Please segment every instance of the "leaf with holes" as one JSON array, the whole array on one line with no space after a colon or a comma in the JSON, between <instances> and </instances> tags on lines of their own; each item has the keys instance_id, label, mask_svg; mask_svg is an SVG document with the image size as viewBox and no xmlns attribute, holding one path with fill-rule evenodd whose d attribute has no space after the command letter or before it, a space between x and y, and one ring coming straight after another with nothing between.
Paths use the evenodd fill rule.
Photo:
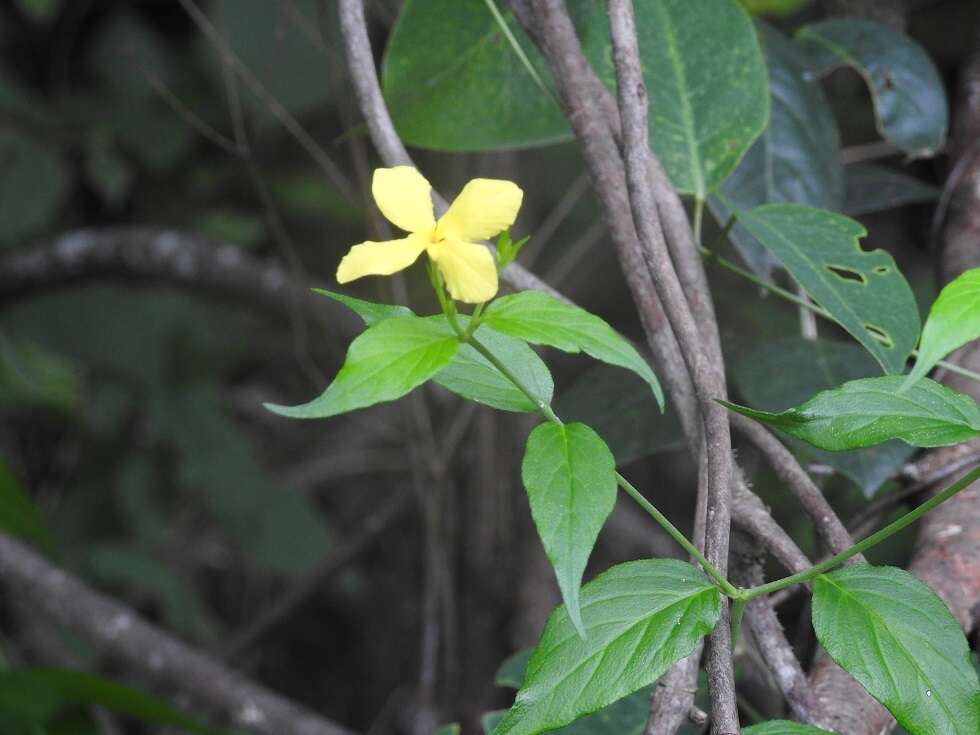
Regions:
<instances>
[{"instance_id":1,"label":"leaf with holes","mask_svg":"<svg viewBox=\"0 0 980 735\"><path fill-rule=\"evenodd\" d=\"M494 730L494 735L531 735L552 730L598 710L654 682L676 662L690 653L699 641L715 627L720 613L720 593L699 570L682 560L638 560L614 566L581 588L582 619L588 638L580 639L563 606L552 613L528 666L525 679L512 708Z\"/></svg>"},{"instance_id":2,"label":"leaf with holes","mask_svg":"<svg viewBox=\"0 0 980 735\"><path fill-rule=\"evenodd\" d=\"M956 349L980 337L980 267L963 273L944 287L932 306L921 335L918 357L906 381L906 387L927 374L938 361Z\"/></svg>"},{"instance_id":3,"label":"leaf with holes","mask_svg":"<svg viewBox=\"0 0 980 735\"><path fill-rule=\"evenodd\" d=\"M721 403L732 410L769 425L822 449L838 451L870 446L894 439L900 439L915 447L937 447L968 441L980 435L980 408L970 396L954 391L927 378L921 380L903 392L899 392L904 376L885 376L851 381L835 389L822 392L801 405L779 413L760 411L723 401Z\"/></svg>"},{"instance_id":4,"label":"leaf with holes","mask_svg":"<svg viewBox=\"0 0 980 735\"><path fill-rule=\"evenodd\" d=\"M832 210L840 209L844 192L843 172L838 153L840 143L836 121L818 84L805 78L805 60L800 58L800 52L783 34L766 23L758 21L757 30L765 52L769 80L770 112L768 125L760 138L754 143L733 173L720 187L718 196L709 197L709 205L719 221L727 221L732 209L746 209L767 203L790 202ZM732 242L745 262L757 273L768 276L779 262L744 227L736 223L730 233Z\"/></svg>"},{"instance_id":5,"label":"leaf with holes","mask_svg":"<svg viewBox=\"0 0 980 735\"><path fill-rule=\"evenodd\" d=\"M842 211L849 216L856 216L900 207L911 204L929 203L939 198L941 192L938 188L906 174L881 165L859 163L846 166L844 170L845 184L845 197Z\"/></svg>"},{"instance_id":6,"label":"leaf with holes","mask_svg":"<svg viewBox=\"0 0 980 735\"><path fill-rule=\"evenodd\" d=\"M773 254L816 302L875 357L887 373L901 373L918 337L920 321L913 293L889 253L879 250L868 252L861 250L858 240L867 233L859 223L842 215L792 204L772 204L737 213L739 222Z\"/></svg>"},{"instance_id":7,"label":"leaf with holes","mask_svg":"<svg viewBox=\"0 0 980 735\"><path fill-rule=\"evenodd\" d=\"M540 406L530 399L482 355L469 345L462 343L453 358L432 380L437 383L465 398L505 411L535 412ZM484 324L479 326L474 335L544 404L550 403L553 395L554 383L548 367L524 341L498 333ZM465 329L468 320L461 317L461 326Z\"/></svg>"},{"instance_id":8,"label":"leaf with holes","mask_svg":"<svg viewBox=\"0 0 980 735\"><path fill-rule=\"evenodd\" d=\"M520 293L504 296L492 302L485 313L484 322L495 330L533 343L547 345L571 353L583 351L595 359L633 371L645 380L653 392L662 410L663 406L663 393L656 375L632 345L600 318L576 306L564 303L540 291L525 291Z\"/></svg>"},{"instance_id":9,"label":"leaf with holes","mask_svg":"<svg viewBox=\"0 0 980 735\"><path fill-rule=\"evenodd\" d=\"M602 439L588 426L578 423L560 425L550 422L538 426L529 436L522 465L522 478L527 491L532 516L547 555L554 568L569 618L576 630L584 637L585 633L579 607L579 589L585 568L598 534L615 503L617 487L614 458Z\"/></svg>"},{"instance_id":10,"label":"leaf with holes","mask_svg":"<svg viewBox=\"0 0 980 735\"><path fill-rule=\"evenodd\" d=\"M857 679L871 695L881 702L911 735L976 735L980 730L980 684L970 659L968 643L959 625L941 599L928 587L908 572L895 568L855 564L814 579L813 623L818 639L836 663Z\"/></svg>"},{"instance_id":11,"label":"leaf with holes","mask_svg":"<svg viewBox=\"0 0 980 735\"><path fill-rule=\"evenodd\" d=\"M742 735L834 735L828 731L796 722L780 720L781 721L771 721L747 727L742 730Z\"/></svg>"},{"instance_id":12,"label":"leaf with holes","mask_svg":"<svg viewBox=\"0 0 980 735\"><path fill-rule=\"evenodd\" d=\"M309 403L291 407L265 404L270 411L287 417L307 419L329 417L382 402L394 400L403 396L432 377L448 364L457 351L458 340L443 316L431 317L402 316L386 319L371 326L352 342L342 368L323 394Z\"/></svg>"},{"instance_id":13,"label":"leaf with holes","mask_svg":"<svg viewBox=\"0 0 980 735\"><path fill-rule=\"evenodd\" d=\"M873 99L877 127L882 136L913 156L933 156L944 144L948 119L948 107L943 84L938 71L923 48L908 36L877 23L863 20L838 18L804 26L796 34L797 41L809 57L811 74L819 76L840 65L850 66L864 78Z\"/></svg>"}]
</instances>

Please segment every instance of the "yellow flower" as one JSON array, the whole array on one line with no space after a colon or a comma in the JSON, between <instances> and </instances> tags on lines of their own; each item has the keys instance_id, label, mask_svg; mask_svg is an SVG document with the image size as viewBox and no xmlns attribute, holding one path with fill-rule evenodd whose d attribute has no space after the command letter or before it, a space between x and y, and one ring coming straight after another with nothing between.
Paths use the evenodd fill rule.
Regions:
<instances>
[{"instance_id":1,"label":"yellow flower","mask_svg":"<svg viewBox=\"0 0 980 735\"><path fill-rule=\"evenodd\" d=\"M437 222L434 218L430 184L414 167L402 166L375 170L371 191L381 212L391 223L411 234L402 239L383 242L366 242L355 245L341 261L337 271L337 282L344 283L369 275L390 275L412 265L423 251L437 264L452 298L467 303L481 303L493 297L498 289L497 271L493 256L485 246L474 242L491 238L512 225L522 202L523 192L516 184L506 180L476 179L469 181L447 211Z\"/></svg>"}]
</instances>

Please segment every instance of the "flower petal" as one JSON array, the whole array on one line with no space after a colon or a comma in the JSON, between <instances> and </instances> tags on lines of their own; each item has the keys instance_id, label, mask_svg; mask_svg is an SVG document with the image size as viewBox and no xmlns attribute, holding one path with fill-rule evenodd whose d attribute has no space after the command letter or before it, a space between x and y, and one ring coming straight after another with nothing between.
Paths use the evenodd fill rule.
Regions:
<instances>
[{"instance_id":1,"label":"flower petal","mask_svg":"<svg viewBox=\"0 0 980 735\"><path fill-rule=\"evenodd\" d=\"M437 264L443 276L450 294L453 299L467 303L481 303L492 298L498 290L498 279L496 267L492 254L485 246L463 241L447 239L429 246L428 253Z\"/></svg>"},{"instance_id":2,"label":"flower petal","mask_svg":"<svg viewBox=\"0 0 980 735\"><path fill-rule=\"evenodd\" d=\"M461 240L484 240L492 237L512 225L515 220L523 198L523 191L511 181L492 179L472 179L463 189L447 211L440 219L437 226L438 237Z\"/></svg>"},{"instance_id":3,"label":"flower petal","mask_svg":"<svg viewBox=\"0 0 980 735\"><path fill-rule=\"evenodd\" d=\"M390 275L410 266L426 248L426 239L420 236L411 235L404 239L380 242L366 242L355 245L341 261L338 267L336 276L338 283L345 283L369 275Z\"/></svg>"},{"instance_id":4,"label":"flower petal","mask_svg":"<svg viewBox=\"0 0 980 735\"><path fill-rule=\"evenodd\" d=\"M380 168L375 170L372 183L372 194L382 214L392 223L401 229L410 232L431 232L435 225L430 183L412 166L399 166L392 168Z\"/></svg>"}]
</instances>

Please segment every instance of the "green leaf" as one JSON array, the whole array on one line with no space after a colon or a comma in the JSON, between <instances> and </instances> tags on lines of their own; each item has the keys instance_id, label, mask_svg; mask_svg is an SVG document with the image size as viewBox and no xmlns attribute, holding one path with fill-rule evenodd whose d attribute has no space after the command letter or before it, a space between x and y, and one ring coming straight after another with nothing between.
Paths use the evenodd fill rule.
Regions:
<instances>
[{"instance_id":1,"label":"green leaf","mask_svg":"<svg viewBox=\"0 0 980 735\"><path fill-rule=\"evenodd\" d=\"M432 377L450 362L458 347L458 340L442 316L432 317L401 316L376 323L353 341L348 351L344 365L323 394L309 403L291 407L266 404L267 408L277 414L293 418L325 418L402 397Z\"/></svg>"},{"instance_id":2,"label":"green leaf","mask_svg":"<svg viewBox=\"0 0 980 735\"><path fill-rule=\"evenodd\" d=\"M651 687L643 687L635 692L609 705L590 715L581 718L557 730L550 731L551 735L643 735L650 711ZM488 735L493 729L507 714L507 710L486 714L483 719L485 731ZM695 735L701 731L694 726L686 723L679 731L679 735Z\"/></svg>"},{"instance_id":3,"label":"green leaf","mask_svg":"<svg viewBox=\"0 0 980 735\"><path fill-rule=\"evenodd\" d=\"M631 370L639 375L649 384L662 410L663 404L663 392L653 371L632 345L600 318L578 307L566 304L540 291L526 291L502 297L492 302L485 313L484 321L495 330L537 344L547 345L571 353L582 351L598 360Z\"/></svg>"},{"instance_id":4,"label":"green leaf","mask_svg":"<svg viewBox=\"0 0 980 735\"><path fill-rule=\"evenodd\" d=\"M823 339L809 339L793 336L755 342L749 349L737 348L731 361L733 382L743 400L749 405L767 411L778 412L802 403L820 391L831 389L849 381L878 375L879 367L873 358L860 345ZM803 442L790 439L791 445L805 453L812 460L832 467L855 482L866 497L871 497L915 451L912 446L897 440L866 448L835 452L821 450Z\"/></svg>"},{"instance_id":5,"label":"green leaf","mask_svg":"<svg viewBox=\"0 0 980 735\"><path fill-rule=\"evenodd\" d=\"M71 703L97 705L115 713L134 717L146 723L176 727L196 735L216 735L217 730L207 727L184 715L162 700L114 681L75 670L48 668L32 668L0 672L0 710L6 715L36 726L42 726L63 707Z\"/></svg>"},{"instance_id":6,"label":"green leaf","mask_svg":"<svg viewBox=\"0 0 980 735\"><path fill-rule=\"evenodd\" d=\"M672 406L668 405L664 413L660 413L656 400L643 380L614 366L598 363L589 368L568 388L559 395L554 404L555 411L567 421L577 421L589 425L601 436L615 456L618 465L623 465L656 452L681 448L685 445L679 421Z\"/></svg>"},{"instance_id":7,"label":"green leaf","mask_svg":"<svg viewBox=\"0 0 980 735\"><path fill-rule=\"evenodd\" d=\"M58 152L13 129L0 129L0 220L0 245L12 243L35 233L47 225L51 225L66 195L69 181L67 168Z\"/></svg>"},{"instance_id":8,"label":"green leaf","mask_svg":"<svg viewBox=\"0 0 980 735\"><path fill-rule=\"evenodd\" d=\"M911 735L974 735L980 731L980 684L970 659L968 643L959 625L941 599L928 587L908 572L895 568L857 564L814 578L813 623L818 639L833 659L864 686L871 695L881 702Z\"/></svg>"},{"instance_id":9,"label":"green leaf","mask_svg":"<svg viewBox=\"0 0 980 735\"><path fill-rule=\"evenodd\" d=\"M741 157L765 128L770 110L764 59L749 16L734 0L648 0L637 3L638 38L644 73L650 97L650 134L652 147L678 191L703 199L735 169Z\"/></svg>"},{"instance_id":10,"label":"green leaf","mask_svg":"<svg viewBox=\"0 0 980 735\"><path fill-rule=\"evenodd\" d=\"M781 33L768 24L760 21L757 28L765 53L769 78L770 112L768 125L759 139L754 143L733 173L720 187L721 196L709 197L709 204L719 221L727 220L733 208L743 210L767 203L790 202L831 210L840 210L844 190L843 171L839 157L839 137L834 117L819 85L804 78L805 64L797 48ZM778 261L742 226L736 223L730 234L733 243L745 262L757 273L768 276Z\"/></svg>"},{"instance_id":11,"label":"green leaf","mask_svg":"<svg viewBox=\"0 0 980 735\"><path fill-rule=\"evenodd\" d=\"M752 14L769 14L781 16L790 15L800 10L812 2L812 0L740 0L741 4Z\"/></svg>"},{"instance_id":12,"label":"green leaf","mask_svg":"<svg viewBox=\"0 0 980 735\"><path fill-rule=\"evenodd\" d=\"M881 165L857 163L845 167L845 197L842 211L851 216L856 216L901 207L906 205L932 202L940 197L940 189L911 176Z\"/></svg>"},{"instance_id":13,"label":"green leaf","mask_svg":"<svg viewBox=\"0 0 980 735\"><path fill-rule=\"evenodd\" d=\"M383 90L398 131L410 145L441 150L468 151L526 147L570 139L568 124L551 94L544 94L488 9L485 0L407 0L389 38L383 65ZM766 124L767 106L764 63L748 17L734 0L643 0L637 4L639 45L651 98L651 145L680 191L704 195L723 181ZM604 7L591 0L574 0L568 7L587 58L610 90L616 85ZM538 76L551 83L545 62L509 12L502 12L508 28Z\"/></svg>"},{"instance_id":14,"label":"green leaf","mask_svg":"<svg viewBox=\"0 0 980 735\"><path fill-rule=\"evenodd\" d=\"M529 648L518 651L510 656L501 664L496 673L494 682L497 686L518 689L520 688L524 679L528 663L533 652L533 649Z\"/></svg>"},{"instance_id":15,"label":"green leaf","mask_svg":"<svg viewBox=\"0 0 980 735\"><path fill-rule=\"evenodd\" d=\"M834 735L828 731L807 725L789 721L771 721L744 728L742 731L743 735Z\"/></svg>"},{"instance_id":16,"label":"green leaf","mask_svg":"<svg viewBox=\"0 0 980 735\"><path fill-rule=\"evenodd\" d=\"M439 371L433 379L437 383L465 398L505 411L534 412L539 410L539 405L532 401L495 367L471 346L463 343L446 367ZM548 367L524 341L498 333L485 325L480 325L475 335L537 398L546 403L550 403L553 395L554 383ZM467 320L461 319L461 326L465 329Z\"/></svg>"},{"instance_id":17,"label":"green leaf","mask_svg":"<svg viewBox=\"0 0 980 735\"><path fill-rule=\"evenodd\" d=\"M555 569L559 586L571 622L582 637L586 635L579 609L579 589L584 571L599 531L615 505L616 494L615 461L609 449L598 435L586 425L577 423L561 425L549 422L537 426L529 435L522 465L522 478L528 494L531 513L548 557Z\"/></svg>"},{"instance_id":18,"label":"green leaf","mask_svg":"<svg viewBox=\"0 0 980 735\"><path fill-rule=\"evenodd\" d=\"M461 725L457 722L452 722L441 726L437 729L435 735L461 735Z\"/></svg>"},{"instance_id":19,"label":"green leaf","mask_svg":"<svg viewBox=\"0 0 980 735\"><path fill-rule=\"evenodd\" d=\"M393 317L410 316L414 313L407 307L400 305L393 305L374 303L324 289L314 288L313 292L330 298L346 306L356 313L364 322L366 326L371 326L381 321Z\"/></svg>"},{"instance_id":20,"label":"green leaf","mask_svg":"<svg viewBox=\"0 0 980 735\"><path fill-rule=\"evenodd\" d=\"M918 357L905 383L906 387L927 374L939 360L960 347L980 337L980 267L964 272L944 287L933 304L922 331Z\"/></svg>"},{"instance_id":21,"label":"green leaf","mask_svg":"<svg viewBox=\"0 0 980 735\"><path fill-rule=\"evenodd\" d=\"M382 66L383 92L399 133L408 145L439 150L474 151L524 147L558 142L570 138L569 127L553 97L543 94L490 12L484 0L407 0L389 37ZM540 77L550 78L540 54L509 11L504 13L508 27ZM505 4L495 0L499 9L505 10Z\"/></svg>"},{"instance_id":22,"label":"green leaf","mask_svg":"<svg viewBox=\"0 0 980 735\"><path fill-rule=\"evenodd\" d=\"M900 439L913 446L922 447L946 446L970 440L980 434L980 409L971 397L949 389L927 378L923 379L904 392L898 392L905 378L901 376L885 376L851 381L835 389L822 392L801 405L779 413L759 411L723 401L721 403L732 410L772 426L822 449L836 451L871 446L892 439Z\"/></svg>"},{"instance_id":23,"label":"green leaf","mask_svg":"<svg viewBox=\"0 0 980 735\"><path fill-rule=\"evenodd\" d=\"M5 461L0 457L0 529L4 532L28 541L48 551L52 548L50 536L40 511L27 491L13 474Z\"/></svg>"},{"instance_id":24,"label":"green leaf","mask_svg":"<svg viewBox=\"0 0 980 735\"><path fill-rule=\"evenodd\" d=\"M77 365L31 341L10 340L0 334L0 406L40 406L69 415L76 414L81 405L81 382Z\"/></svg>"},{"instance_id":25,"label":"green leaf","mask_svg":"<svg viewBox=\"0 0 980 735\"><path fill-rule=\"evenodd\" d=\"M739 222L772 252L813 299L826 310L847 331L866 347L888 373L901 373L918 337L920 323L917 306L912 291L889 253L879 250L864 252L857 241L867 233L858 222L832 212L789 204L771 204L738 213Z\"/></svg>"},{"instance_id":26,"label":"green leaf","mask_svg":"<svg viewBox=\"0 0 980 735\"><path fill-rule=\"evenodd\" d=\"M875 109L876 125L882 136L913 156L933 156L943 145L947 129L948 107L944 87L938 71L923 48L908 36L871 21L838 18L804 26L797 32L796 38L809 56L811 72L819 76L839 65L848 65L863 77L871 94Z\"/></svg>"},{"instance_id":27,"label":"green leaf","mask_svg":"<svg viewBox=\"0 0 980 735\"><path fill-rule=\"evenodd\" d=\"M714 628L720 613L720 594L701 572L682 560L638 560L614 566L581 589L582 619L588 638L581 640L563 606L552 613L528 666L526 678L511 710L494 730L494 735L531 735L558 728L586 714L590 714L655 681L676 662L690 653L700 639Z\"/></svg>"}]
</instances>

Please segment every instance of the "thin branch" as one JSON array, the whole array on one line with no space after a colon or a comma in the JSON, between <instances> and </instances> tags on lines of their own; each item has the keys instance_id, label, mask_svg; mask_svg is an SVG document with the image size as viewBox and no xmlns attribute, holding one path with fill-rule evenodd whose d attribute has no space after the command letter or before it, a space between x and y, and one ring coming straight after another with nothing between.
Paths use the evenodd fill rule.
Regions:
<instances>
[{"instance_id":1,"label":"thin branch","mask_svg":"<svg viewBox=\"0 0 980 735\"><path fill-rule=\"evenodd\" d=\"M647 94L643 78L631 0L608 0L608 9L623 135L623 155L634 222L656 287L690 373L699 402L704 423L704 437L708 468L707 515L705 530L705 551L710 562L723 572L727 569L733 471L731 440L727 412L714 401L726 394L722 366L712 359L712 351L705 345L670 258L659 219L656 193L651 182L651 154L649 146ZM722 618L711 634L707 667L712 706L712 732L716 735L737 735L739 728L734 682L730 627L727 623L727 605L723 603Z\"/></svg>"},{"instance_id":2,"label":"thin branch","mask_svg":"<svg viewBox=\"0 0 980 735\"><path fill-rule=\"evenodd\" d=\"M145 621L133 610L101 594L52 564L26 544L0 533L0 580L10 593L30 602L36 612L77 632L89 640L102 652L140 673L162 690L173 690L200 707L217 711L231 723L260 735L350 735L350 731L260 686Z\"/></svg>"}]
</instances>

